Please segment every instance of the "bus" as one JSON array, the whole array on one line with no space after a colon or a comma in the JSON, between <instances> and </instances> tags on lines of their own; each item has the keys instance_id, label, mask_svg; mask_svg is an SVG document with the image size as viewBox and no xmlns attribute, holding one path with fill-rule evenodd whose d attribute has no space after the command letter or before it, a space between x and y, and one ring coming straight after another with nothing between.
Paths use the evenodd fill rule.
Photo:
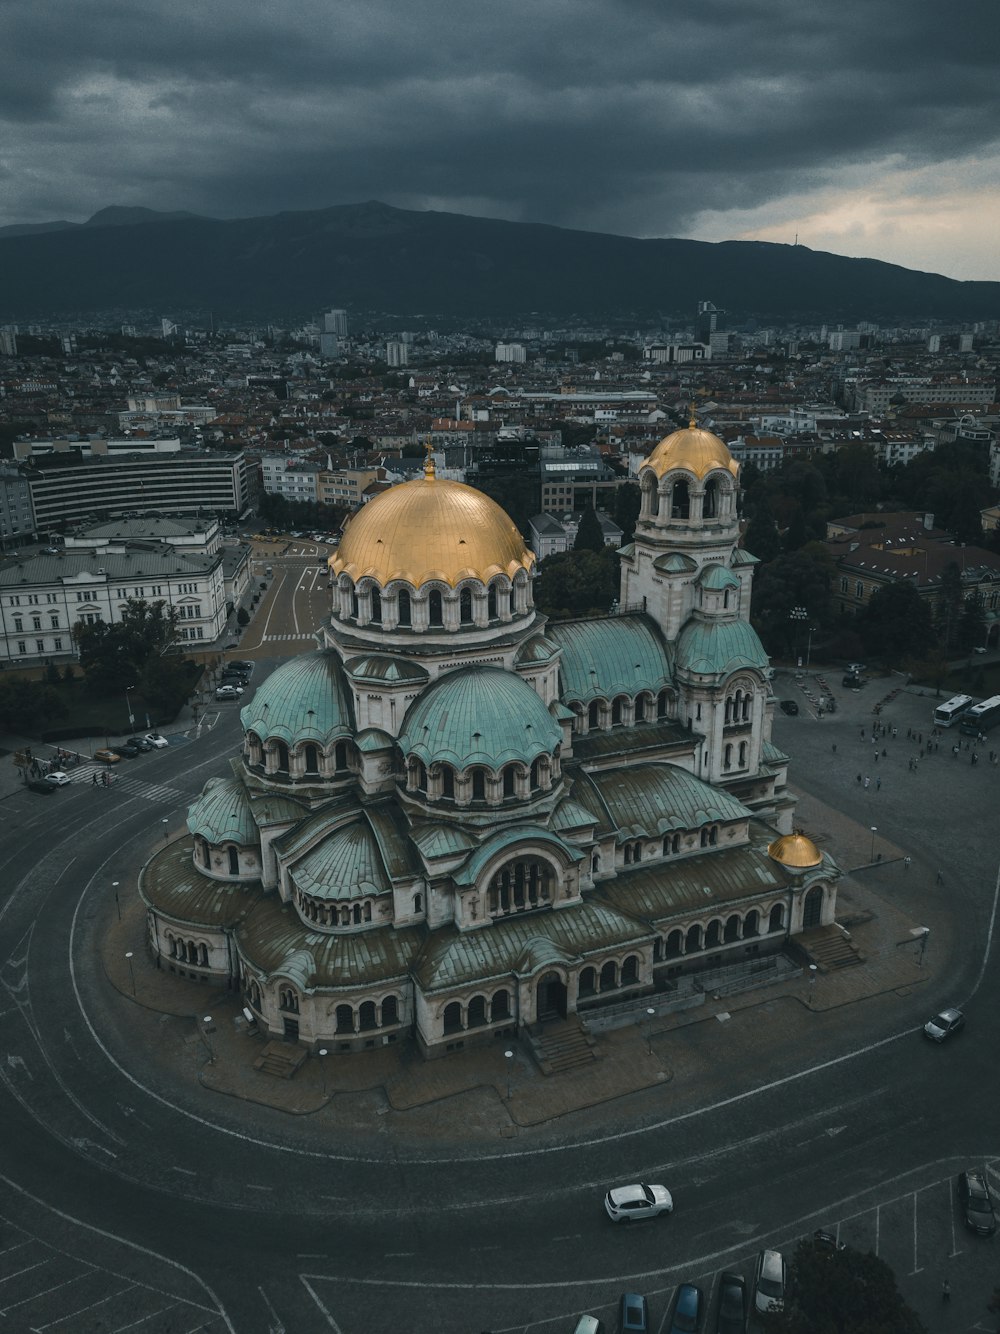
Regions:
<instances>
[{"instance_id":1,"label":"bus","mask_svg":"<svg viewBox=\"0 0 1000 1334\"><path fill-rule=\"evenodd\" d=\"M1000 694L987 699L967 710L961 717L959 730L962 734L975 736L981 734L985 734L1000 721Z\"/></svg>"},{"instance_id":2,"label":"bus","mask_svg":"<svg viewBox=\"0 0 1000 1334\"><path fill-rule=\"evenodd\" d=\"M933 716L936 725L942 727L949 727L961 718L973 705L974 701L971 696L960 694L935 708Z\"/></svg>"}]
</instances>

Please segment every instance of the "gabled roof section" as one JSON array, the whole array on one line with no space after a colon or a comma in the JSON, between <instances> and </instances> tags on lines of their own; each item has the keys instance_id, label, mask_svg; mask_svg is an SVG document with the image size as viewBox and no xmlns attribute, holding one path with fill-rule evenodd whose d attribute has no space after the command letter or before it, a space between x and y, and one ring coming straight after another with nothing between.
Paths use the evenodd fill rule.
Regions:
<instances>
[{"instance_id":1,"label":"gabled roof section","mask_svg":"<svg viewBox=\"0 0 1000 1334\"><path fill-rule=\"evenodd\" d=\"M342 902L388 893L392 887L379 852L376 839L366 821L360 820L336 830L292 866L291 873L296 886L301 892L318 899Z\"/></svg>"},{"instance_id":2,"label":"gabled roof section","mask_svg":"<svg viewBox=\"0 0 1000 1334\"><path fill-rule=\"evenodd\" d=\"M684 553L674 551L660 555L653 560L653 568L659 572L672 574L677 573L689 573L697 570L697 562Z\"/></svg>"},{"instance_id":3,"label":"gabled roof section","mask_svg":"<svg viewBox=\"0 0 1000 1334\"><path fill-rule=\"evenodd\" d=\"M720 591L730 588L740 588L739 579L726 567L718 562L713 562L704 566L697 577L696 581L702 588L716 591Z\"/></svg>"},{"instance_id":4,"label":"gabled roof section","mask_svg":"<svg viewBox=\"0 0 1000 1334\"><path fill-rule=\"evenodd\" d=\"M596 699L612 699L619 695L634 696L643 691L657 692L672 683L672 651L653 621L644 615L626 615L588 620L558 622L548 627L548 634L563 650L560 668L562 700L585 705Z\"/></svg>"},{"instance_id":5,"label":"gabled roof section","mask_svg":"<svg viewBox=\"0 0 1000 1334\"><path fill-rule=\"evenodd\" d=\"M584 775L585 782L598 794L609 824L616 831L619 842L640 837L657 837L667 833L698 829L705 825L720 822L726 823L751 819L751 812L726 791L699 780L679 766L668 764L642 764L621 769L597 771ZM582 797L585 784L581 783L578 795Z\"/></svg>"},{"instance_id":6,"label":"gabled roof section","mask_svg":"<svg viewBox=\"0 0 1000 1334\"><path fill-rule=\"evenodd\" d=\"M353 658L345 663L345 670L353 678L383 682L389 684L413 682L421 683L429 680L429 674L422 666L408 659L385 655L373 654Z\"/></svg>"},{"instance_id":7,"label":"gabled roof section","mask_svg":"<svg viewBox=\"0 0 1000 1334\"><path fill-rule=\"evenodd\" d=\"M723 677L743 668L762 670L768 666L769 660L757 634L747 622L741 619L709 619L695 615L685 624L677 641L676 656L676 670Z\"/></svg>"},{"instance_id":8,"label":"gabled roof section","mask_svg":"<svg viewBox=\"0 0 1000 1334\"><path fill-rule=\"evenodd\" d=\"M564 864L572 864L580 861L583 855L579 850L569 845L555 833L536 825L519 825L496 833L484 840L463 866L455 872L454 878L456 885L463 887L475 884L483 869L492 858L505 851L515 852L519 847L530 844L547 846Z\"/></svg>"}]
</instances>

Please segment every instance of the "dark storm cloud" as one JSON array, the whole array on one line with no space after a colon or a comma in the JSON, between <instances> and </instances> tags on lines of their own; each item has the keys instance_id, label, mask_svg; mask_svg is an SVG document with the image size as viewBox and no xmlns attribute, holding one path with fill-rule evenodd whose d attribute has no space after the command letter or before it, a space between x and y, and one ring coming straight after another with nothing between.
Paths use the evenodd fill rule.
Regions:
<instances>
[{"instance_id":1,"label":"dark storm cloud","mask_svg":"<svg viewBox=\"0 0 1000 1334\"><path fill-rule=\"evenodd\" d=\"M865 170L918 170L934 163L975 174L996 149L1000 107L995 76L998 40L995 0L968 0L949 8L919 0L851 0L835 5L786 0L708 0L697 7L660 0L513 0L501 6L473 0L302 0L300 4L190 0L64 0L53 8L30 0L8 0L0 11L0 49L8 53L0 89L0 223L82 217L113 201L226 216L315 207L367 198L644 235L683 234L700 214L757 208L782 198L854 183Z\"/></svg>"}]
</instances>

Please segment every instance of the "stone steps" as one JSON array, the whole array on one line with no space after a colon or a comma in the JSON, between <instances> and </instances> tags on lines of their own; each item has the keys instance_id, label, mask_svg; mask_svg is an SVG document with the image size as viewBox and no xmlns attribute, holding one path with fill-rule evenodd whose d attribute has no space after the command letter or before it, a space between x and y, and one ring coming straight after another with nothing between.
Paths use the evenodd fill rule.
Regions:
<instances>
[{"instance_id":1,"label":"stone steps","mask_svg":"<svg viewBox=\"0 0 1000 1334\"><path fill-rule=\"evenodd\" d=\"M262 1073L284 1079L291 1079L306 1059L307 1053L305 1049L289 1043L275 1042L268 1042L260 1056L254 1061L254 1068Z\"/></svg>"},{"instance_id":2,"label":"stone steps","mask_svg":"<svg viewBox=\"0 0 1000 1334\"><path fill-rule=\"evenodd\" d=\"M591 1063L596 1059L595 1041L584 1032L576 1020L561 1022L544 1031L538 1031L528 1035L534 1057L543 1074L550 1075L582 1067Z\"/></svg>"},{"instance_id":3,"label":"stone steps","mask_svg":"<svg viewBox=\"0 0 1000 1334\"><path fill-rule=\"evenodd\" d=\"M808 955L809 959L824 971L832 971L865 962L865 956L854 944L849 935L834 926L819 928L802 933L797 939L796 944Z\"/></svg>"}]
</instances>

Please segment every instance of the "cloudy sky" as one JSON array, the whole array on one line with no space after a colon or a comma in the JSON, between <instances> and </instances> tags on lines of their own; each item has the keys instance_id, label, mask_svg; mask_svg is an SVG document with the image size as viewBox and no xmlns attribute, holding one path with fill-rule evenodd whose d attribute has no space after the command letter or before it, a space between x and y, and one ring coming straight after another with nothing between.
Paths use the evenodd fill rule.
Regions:
<instances>
[{"instance_id":1,"label":"cloudy sky","mask_svg":"<svg viewBox=\"0 0 1000 1334\"><path fill-rule=\"evenodd\" d=\"M631 235L793 241L846 255L874 257L955 277L1000 280L1000 9L996 0L519 0L40 0L2 0L0 15L0 225L87 217L109 203L189 210L217 217L257 215L375 199L406 208L445 210Z\"/></svg>"}]
</instances>

